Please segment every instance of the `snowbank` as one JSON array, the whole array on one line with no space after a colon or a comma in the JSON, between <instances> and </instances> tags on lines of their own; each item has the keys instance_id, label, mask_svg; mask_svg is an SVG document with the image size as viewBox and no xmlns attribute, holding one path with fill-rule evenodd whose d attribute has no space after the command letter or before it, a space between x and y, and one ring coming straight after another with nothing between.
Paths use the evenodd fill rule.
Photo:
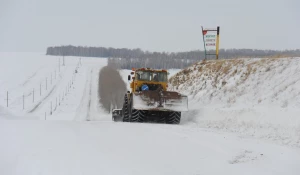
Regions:
<instances>
[{"instance_id":1,"label":"snowbank","mask_svg":"<svg viewBox=\"0 0 300 175\"><path fill-rule=\"evenodd\" d=\"M256 58L254 59L210 60L205 62L200 62L178 73L170 79L170 89L179 91L189 96L189 112L183 114L183 124L190 124L202 127L216 128L240 133L257 137L270 139L280 143L296 146L300 146L300 78L300 58Z\"/></svg>"},{"instance_id":2,"label":"snowbank","mask_svg":"<svg viewBox=\"0 0 300 175\"><path fill-rule=\"evenodd\" d=\"M0 120L3 119L8 119L13 118L13 116L10 112L9 114L9 110L8 112L4 107L0 106Z\"/></svg>"}]
</instances>

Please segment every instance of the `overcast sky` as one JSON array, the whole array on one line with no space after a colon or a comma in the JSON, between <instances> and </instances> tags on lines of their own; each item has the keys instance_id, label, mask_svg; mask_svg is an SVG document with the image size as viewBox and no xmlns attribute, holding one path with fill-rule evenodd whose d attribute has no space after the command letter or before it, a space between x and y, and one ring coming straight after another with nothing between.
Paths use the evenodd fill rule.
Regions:
<instances>
[{"instance_id":1,"label":"overcast sky","mask_svg":"<svg viewBox=\"0 0 300 175\"><path fill-rule=\"evenodd\" d=\"M100 46L122 48L139 48L152 51L186 51L199 49L203 50L203 46L201 30L201 24L205 27L221 26L220 39L220 48L283 49L295 49L300 48L300 0L178 0L62 0L0 0L0 51L45 52L48 46L65 45Z\"/></svg>"}]
</instances>

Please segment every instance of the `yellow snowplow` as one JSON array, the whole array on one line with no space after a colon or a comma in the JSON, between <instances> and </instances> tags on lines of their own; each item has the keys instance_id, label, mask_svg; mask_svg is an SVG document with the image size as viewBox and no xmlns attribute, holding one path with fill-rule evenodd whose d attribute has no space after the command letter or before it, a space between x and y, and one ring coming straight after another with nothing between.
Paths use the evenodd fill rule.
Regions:
<instances>
[{"instance_id":1,"label":"yellow snowplow","mask_svg":"<svg viewBox=\"0 0 300 175\"><path fill-rule=\"evenodd\" d=\"M122 109L113 109L112 113L112 117L113 121L134 122L154 122L158 123L179 124L181 117L181 111L188 111L188 100L187 96L173 91L167 91L168 83L168 72L165 70L156 70L148 68L141 68L139 69L132 69L131 75L128 75L128 81L131 81L130 86L132 92L128 91L125 95Z\"/></svg>"}]
</instances>

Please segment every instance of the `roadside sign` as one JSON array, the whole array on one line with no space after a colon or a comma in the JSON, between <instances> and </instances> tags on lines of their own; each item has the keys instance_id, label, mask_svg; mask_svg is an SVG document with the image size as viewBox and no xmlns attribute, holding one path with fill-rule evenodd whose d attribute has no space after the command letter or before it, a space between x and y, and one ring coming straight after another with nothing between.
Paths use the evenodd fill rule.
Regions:
<instances>
[{"instance_id":1,"label":"roadside sign","mask_svg":"<svg viewBox=\"0 0 300 175\"><path fill-rule=\"evenodd\" d=\"M202 31L203 39L205 54L205 59L207 59L207 55L215 55L217 60L219 56L219 38L220 28L218 25L216 29L204 29L202 26ZM210 49L210 48L216 51L214 52L216 53L207 53L207 48Z\"/></svg>"}]
</instances>

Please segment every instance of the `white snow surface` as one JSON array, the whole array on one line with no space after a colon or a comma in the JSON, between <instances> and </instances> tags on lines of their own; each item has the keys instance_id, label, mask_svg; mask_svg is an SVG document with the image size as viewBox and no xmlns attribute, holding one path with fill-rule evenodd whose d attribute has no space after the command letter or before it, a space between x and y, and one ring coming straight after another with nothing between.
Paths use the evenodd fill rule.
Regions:
<instances>
[{"instance_id":1,"label":"white snow surface","mask_svg":"<svg viewBox=\"0 0 300 175\"><path fill-rule=\"evenodd\" d=\"M175 75L171 80L170 90L176 90L189 96L189 112L183 114L182 123L196 127L213 128L239 133L245 136L251 136L286 145L300 147L300 73L300 58L258 58L254 59L241 59L200 62Z\"/></svg>"},{"instance_id":2,"label":"white snow surface","mask_svg":"<svg viewBox=\"0 0 300 175\"><path fill-rule=\"evenodd\" d=\"M89 120L89 117L99 118L98 103L98 75L101 68L107 64L107 59L101 58L82 58L80 62L80 57L65 57L65 66L63 66L63 57L49 56L40 53L0 53L1 70L0 89L0 100L1 98L0 106L6 107L7 92L8 90L9 98L8 106L6 110L22 119L37 119L58 120ZM24 96L24 110L23 107L23 94ZM79 73L74 73L76 69ZM92 116L89 112L94 112ZM59 68L59 62L61 65Z\"/></svg>"},{"instance_id":3,"label":"white snow surface","mask_svg":"<svg viewBox=\"0 0 300 175\"><path fill-rule=\"evenodd\" d=\"M138 124L103 122L38 121L3 120L0 124L0 136L1 140L0 149L1 156L0 161L0 168L1 174L40 175L38 174L51 175L55 174L62 175L79 175L86 174L90 175L103 174L188 174L269 174L299 174L300 150L267 143L256 140L241 138L231 134L196 128L181 126L171 126L155 124Z\"/></svg>"},{"instance_id":4,"label":"white snow surface","mask_svg":"<svg viewBox=\"0 0 300 175\"><path fill-rule=\"evenodd\" d=\"M0 155L0 174L7 175L61 175L136 174L189 174L193 175L202 174L291 174L299 175L300 169L300 149L294 144L282 144L247 134L250 128L260 132L257 127L267 130L275 137L281 139L281 130L271 130L273 117L258 116L243 105L245 113L237 105L225 108L221 101L217 104L209 101L204 105L205 100L198 100L202 95L191 95L189 90L184 88L185 82L179 87L180 91L188 93L190 100L190 111L183 113L182 124L178 125L127 123L115 123L111 121L111 115L104 112L99 101L97 91L98 87L98 75L101 68L107 64L107 60L103 58L82 58L80 63L78 57L65 57L65 64L58 72L58 59L63 57L47 56L42 53L0 53ZM297 118L287 116L289 121L283 120L281 114L285 116L284 109L276 119L278 123L283 122L287 132L293 131L297 125ZM232 114L237 118L242 118L242 125L238 119L236 126L221 112L227 115ZM9 106L6 108L6 91L9 91ZM222 130L231 125L235 133ZM120 70L121 74L127 82L127 72ZM22 97L25 93L25 109L23 110ZM36 89L34 103L32 92L33 88ZM41 84L44 89L40 95L39 88ZM46 77L48 77L47 91L45 87ZM56 72L56 78L51 81L51 73L54 77ZM204 107L210 110L203 112ZM247 120L251 121L252 125L248 124ZM76 68L79 73L74 73ZM197 106L202 106L199 111ZM261 125L257 125L257 119ZM294 122L295 126L289 125Z\"/></svg>"}]
</instances>

